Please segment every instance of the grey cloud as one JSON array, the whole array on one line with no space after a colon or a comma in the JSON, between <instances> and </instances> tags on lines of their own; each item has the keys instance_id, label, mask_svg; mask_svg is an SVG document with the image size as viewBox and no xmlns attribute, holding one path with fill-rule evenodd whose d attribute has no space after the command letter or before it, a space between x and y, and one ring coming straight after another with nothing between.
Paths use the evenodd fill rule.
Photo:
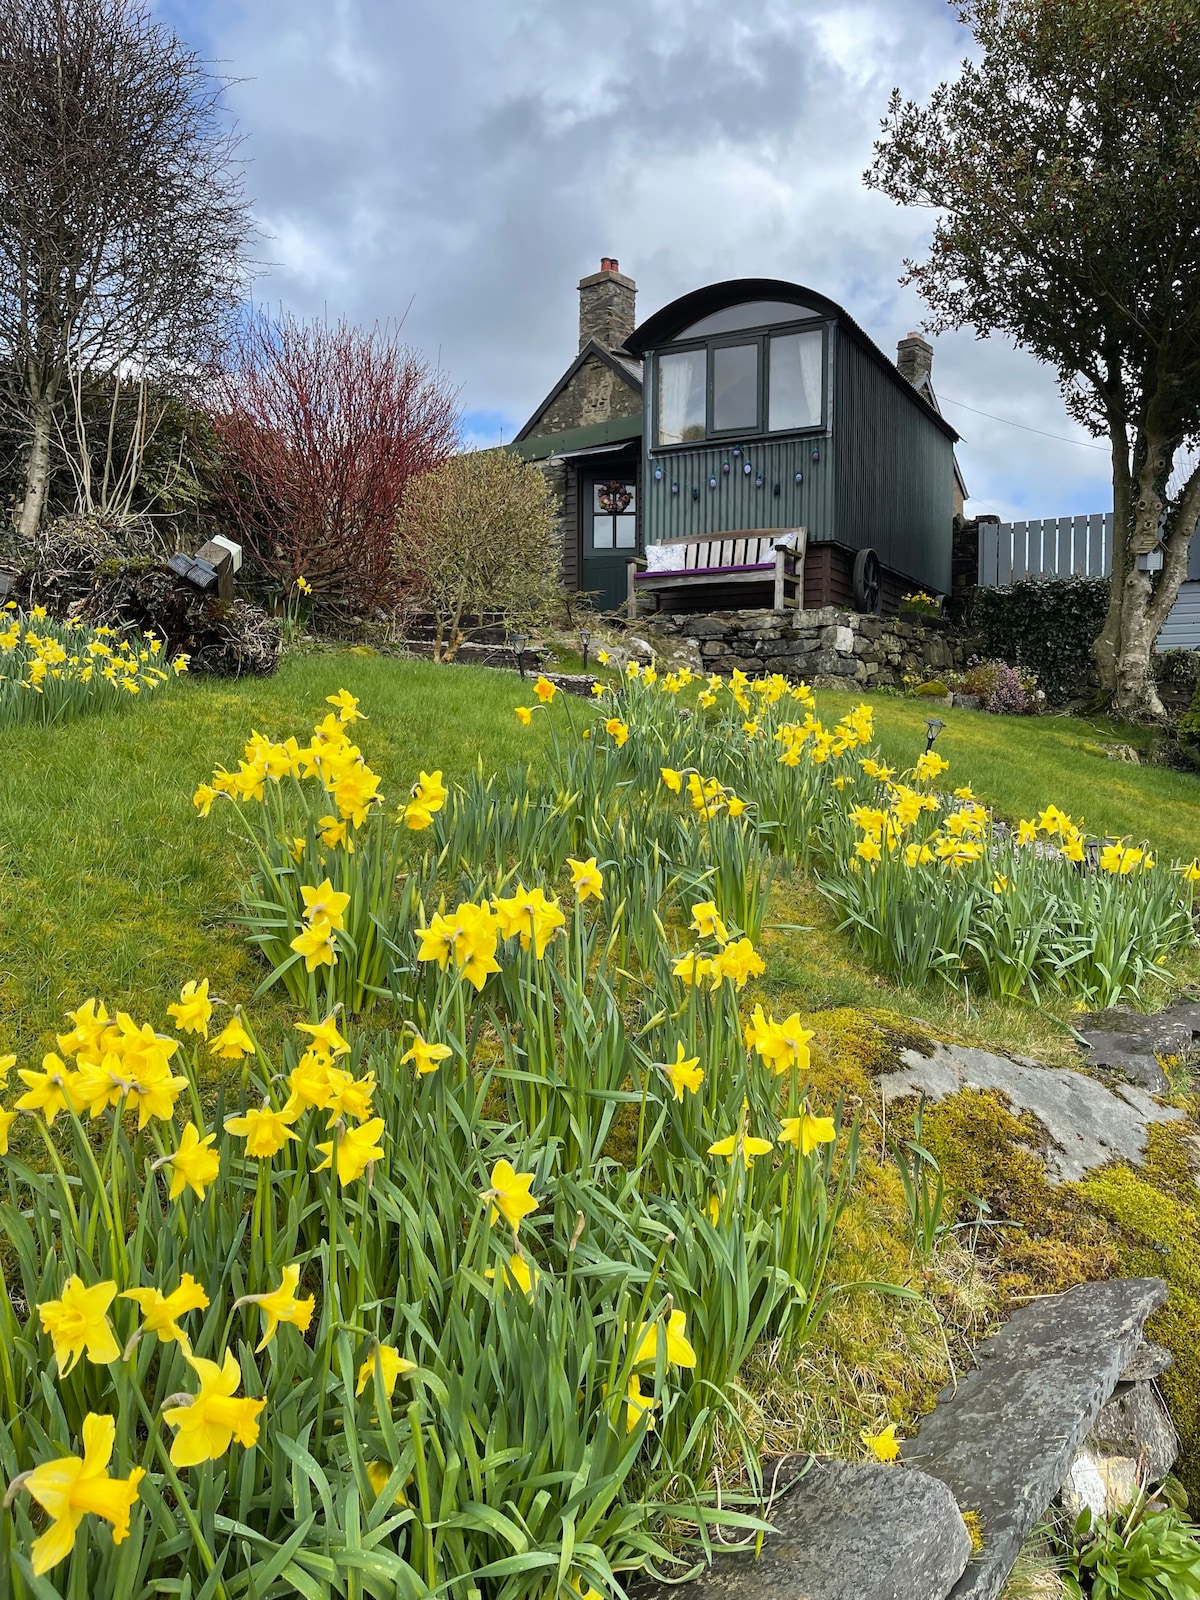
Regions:
<instances>
[{"instance_id":1,"label":"grey cloud","mask_svg":"<svg viewBox=\"0 0 1200 1600\"><path fill-rule=\"evenodd\" d=\"M240 79L229 98L247 136L249 180L268 239L260 252L274 263L255 293L304 313L344 315L366 322L400 316L411 301L405 334L452 372L467 409L521 423L575 351L575 282L609 252L638 280L641 313L707 280L767 274L808 282L842 302L886 350L922 317L919 302L897 283L903 256L920 252L930 222L863 190L860 180L892 84L920 93L954 70L968 42L942 0L610 0L600 6L562 0L170 0L170 19ZM1106 457L947 408L968 441L960 453L976 507L1036 514L1102 508L1108 497ZM1075 435L1049 375L1020 353L963 333L939 339L934 378L943 393L1053 433Z\"/></svg>"}]
</instances>

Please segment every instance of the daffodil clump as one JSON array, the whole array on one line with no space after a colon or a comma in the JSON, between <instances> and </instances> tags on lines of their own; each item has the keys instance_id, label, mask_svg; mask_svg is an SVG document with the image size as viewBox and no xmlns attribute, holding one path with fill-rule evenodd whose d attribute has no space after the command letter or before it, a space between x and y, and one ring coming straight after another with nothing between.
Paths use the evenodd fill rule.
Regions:
<instances>
[{"instance_id":1,"label":"daffodil clump","mask_svg":"<svg viewBox=\"0 0 1200 1600\"><path fill-rule=\"evenodd\" d=\"M60 623L49 619L44 608L37 605L27 614L10 601L0 611L0 728L26 722L52 723L109 706L128 704L144 694L151 694L186 671L189 657L180 653L166 661L163 640L152 632L134 635L104 626L90 626L75 618Z\"/></svg>"},{"instance_id":2,"label":"daffodil clump","mask_svg":"<svg viewBox=\"0 0 1200 1600\"><path fill-rule=\"evenodd\" d=\"M830 856L822 874L824 889L843 912L844 923L872 963L908 982L922 983L933 977L982 985L994 996L1031 999L1062 992L1085 1006L1106 1006L1141 997L1166 976L1170 953L1195 942L1194 889L1200 877L1196 863L1163 868L1147 846L1088 836L1083 824L1050 805L1014 830L1000 828L967 786L941 792L948 763L930 751L903 777L869 760L861 763L876 792L830 820Z\"/></svg>"},{"instance_id":3,"label":"daffodil clump","mask_svg":"<svg viewBox=\"0 0 1200 1600\"><path fill-rule=\"evenodd\" d=\"M637 705L590 728L591 786L552 799L515 779L506 806L484 780L453 795L433 768L396 807L351 737L362 713L344 691L304 745L255 733L236 767L220 769L195 797L208 822L236 818L257 845L253 937L303 1004L294 1044L270 1059L251 1022L194 978L149 1021L86 1000L39 1064L0 1060L14 1087L0 1111L11 1203L0 1214L3 1271L0 1455L10 1529L0 1544L0 1580L65 1594L148 1593L166 1583L217 1596L349 1593L367 1570L375 1592L420 1596L467 1584L496 1597L607 1595L646 1562L682 1571L722 1524L754 1527L753 1502L731 1505L710 1480L720 1430L742 1449L752 1485L759 1471L754 1436L738 1415L738 1374L757 1342L813 1339L839 1286L828 1277L832 1239L856 1169L858 1130L810 1099L809 1029L750 1002L767 870L748 801L713 763L640 741ZM655 762L640 803L630 804L628 761ZM380 1025L368 1036L350 1020L371 1003ZM215 1065L224 1072L216 1105L200 1094ZM636 1148L611 1153L618 1116ZM663 780L664 754L680 759L678 786Z\"/></svg>"}]
</instances>

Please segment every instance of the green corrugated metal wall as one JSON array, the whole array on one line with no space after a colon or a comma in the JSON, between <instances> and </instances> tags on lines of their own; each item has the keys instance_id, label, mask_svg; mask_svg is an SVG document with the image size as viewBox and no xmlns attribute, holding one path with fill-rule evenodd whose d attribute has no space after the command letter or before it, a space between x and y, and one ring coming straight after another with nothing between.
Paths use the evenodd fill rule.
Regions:
<instances>
[{"instance_id":1,"label":"green corrugated metal wall","mask_svg":"<svg viewBox=\"0 0 1200 1600\"><path fill-rule=\"evenodd\" d=\"M828 434L781 441L753 442L647 455L643 478L643 531L646 544L684 536L743 529L807 527L811 539L833 538L833 463ZM795 484L795 472L803 473L803 482ZM661 466L663 477L657 481L653 473ZM708 487L711 476L717 479L715 490ZM678 494L671 492L672 481L679 484ZM747 462L753 469L749 475L742 471ZM726 461L731 468L727 475L721 469ZM741 448L741 457L731 455L734 448ZM774 495L775 482L781 486L779 496ZM698 499L693 499L692 488L699 489ZM821 459L812 461L814 449Z\"/></svg>"},{"instance_id":2,"label":"green corrugated metal wall","mask_svg":"<svg viewBox=\"0 0 1200 1600\"><path fill-rule=\"evenodd\" d=\"M882 563L934 592L949 593L951 582L953 444L854 342L839 329L835 342L834 389L836 420L832 455L836 458L837 500L835 512L838 541L855 548L874 547Z\"/></svg>"}]
</instances>

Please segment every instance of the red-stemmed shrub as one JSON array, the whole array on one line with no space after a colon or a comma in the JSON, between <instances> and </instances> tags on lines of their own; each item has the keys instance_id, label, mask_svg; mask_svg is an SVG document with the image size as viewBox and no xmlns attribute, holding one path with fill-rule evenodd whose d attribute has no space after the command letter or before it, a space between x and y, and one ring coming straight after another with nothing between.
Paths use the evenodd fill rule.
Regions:
<instances>
[{"instance_id":1,"label":"red-stemmed shrub","mask_svg":"<svg viewBox=\"0 0 1200 1600\"><path fill-rule=\"evenodd\" d=\"M218 496L223 519L282 604L302 577L310 587L317 611L366 614L392 608L402 588L394 537L398 510L409 482L446 460L458 445L458 400L446 377L400 340L396 329L377 326L369 331L344 322L302 321L288 314L253 313L247 320L216 389L212 412L221 450Z\"/></svg>"}]
</instances>

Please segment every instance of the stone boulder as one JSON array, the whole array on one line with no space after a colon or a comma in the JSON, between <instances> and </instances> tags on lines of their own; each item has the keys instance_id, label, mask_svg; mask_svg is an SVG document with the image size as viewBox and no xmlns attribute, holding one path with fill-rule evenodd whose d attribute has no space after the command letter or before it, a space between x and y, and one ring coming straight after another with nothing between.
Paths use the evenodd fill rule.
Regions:
<instances>
[{"instance_id":1,"label":"stone boulder","mask_svg":"<svg viewBox=\"0 0 1200 1600\"><path fill-rule=\"evenodd\" d=\"M1045 1157L1048 1177L1054 1182L1073 1182L1113 1158L1139 1163L1145 1155L1147 1132L1150 1123L1182 1119L1182 1111L1158 1105L1148 1092L1131 1084L1118 1084L1111 1089L1083 1073L994 1055L983 1051L938 1043L928 1058L908 1049L901 1053L901 1068L878 1079L885 1106L899 1098L923 1093L935 1101L963 1089L989 1090L1002 1095L1018 1110L1032 1112L1046 1132L1050 1145Z\"/></svg>"},{"instance_id":2,"label":"stone boulder","mask_svg":"<svg viewBox=\"0 0 1200 1600\"><path fill-rule=\"evenodd\" d=\"M1182 1001L1156 1014L1146 1015L1121 1007L1090 1014L1081 1019L1076 1029L1085 1047L1087 1065L1117 1074L1155 1094L1165 1093L1169 1084L1158 1057L1163 1056L1186 1056L1193 1051L1200 1036L1200 1002Z\"/></svg>"},{"instance_id":3,"label":"stone boulder","mask_svg":"<svg viewBox=\"0 0 1200 1600\"><path fill-rule=\"evenodd\" d=\"M631 1585L631 1600L945 1600L967 1565L971 1542L953 1495L945 1484L923 1472L900 1466L816 1459L806 1466L804 1458L793 1458L802 1475L766 1514L776 1530L764 1538L761 1555L755 1560L752 1546L716 1556L712 1565L684 1588L646 1581Z\"/></svg>"}]
</instances>

